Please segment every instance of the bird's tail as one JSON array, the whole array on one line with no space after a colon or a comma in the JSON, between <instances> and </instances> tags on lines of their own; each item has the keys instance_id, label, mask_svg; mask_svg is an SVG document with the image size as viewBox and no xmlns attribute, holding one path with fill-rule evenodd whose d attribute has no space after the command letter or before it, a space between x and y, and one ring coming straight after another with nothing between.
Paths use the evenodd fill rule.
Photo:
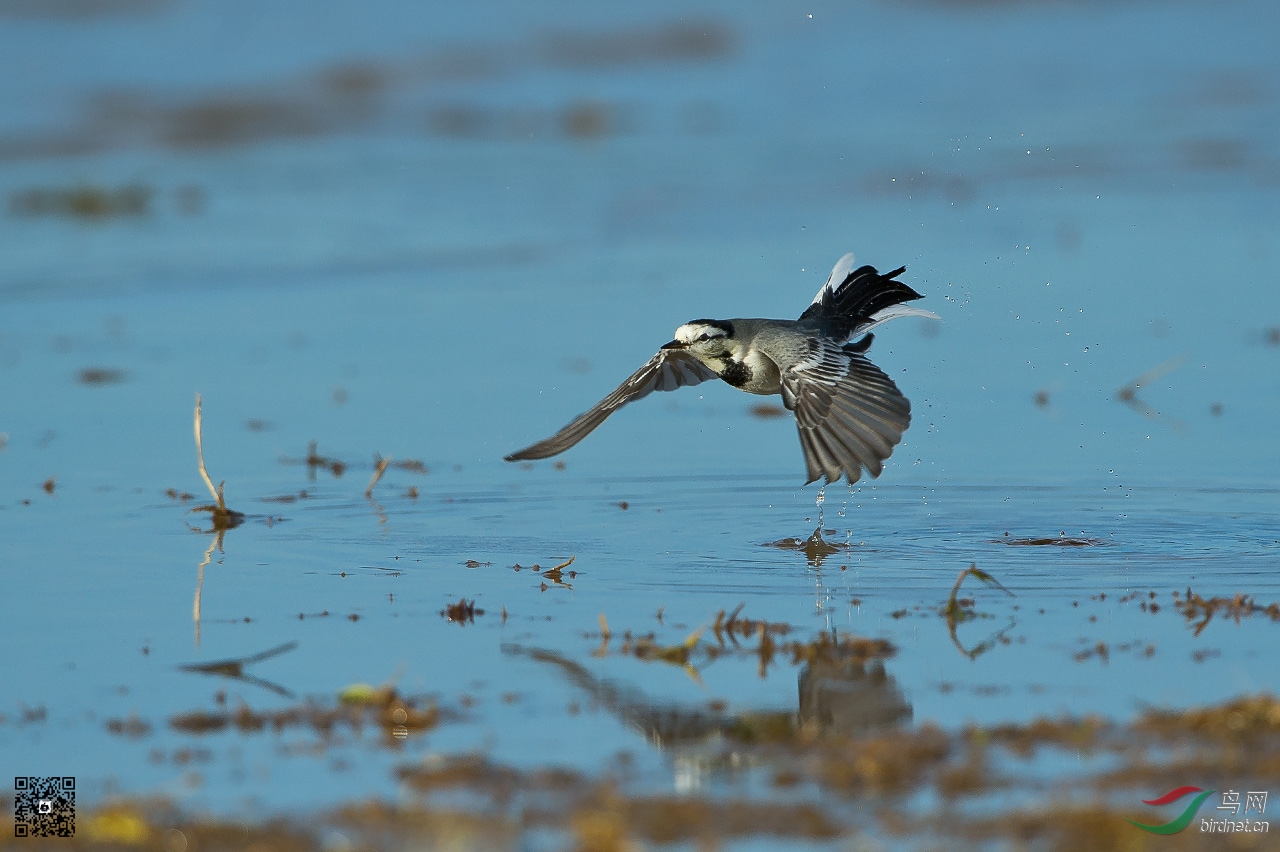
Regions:
<instances>
[{"instance_id":1,"label":"bird's tail","mask_svg":"<svg viewBox=\"0 0 1280 852\"><path fill-rule=\"evenodd\" d=\"M922 298L921 294L895 278L906 270L904 265L882 276L873 266L865 265L846 273L839 262L831 276L799 319L821 322L833 336L846 337L861 327L872 324L879 313L902 303Z\"/></svg>"}]
</instances>

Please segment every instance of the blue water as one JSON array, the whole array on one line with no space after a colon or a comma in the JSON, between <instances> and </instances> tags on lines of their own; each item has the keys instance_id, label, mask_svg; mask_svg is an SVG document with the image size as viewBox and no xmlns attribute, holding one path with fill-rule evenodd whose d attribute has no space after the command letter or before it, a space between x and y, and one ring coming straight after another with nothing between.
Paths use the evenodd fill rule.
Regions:
<instances>
[{"instance_id":1,"label":"blue water","mask_svg":"<svg viewBox=\"0 0 1280 852\"><path fill-rule=\"evenodd\" d=\"M1070 712L1127 718L1146 705L1186 706L1276 688L1274 623L1215 621L1197 638L1173 608L1172 590L1279 600L1278 450L1280 155L1273 4L868 4L810 7L474 7L450 11L337 3L271 6L188 3L87 18L5 18L0 39L0 190L11 202L0 222L0 633L0 771L77 775L87 802L113 792L168 794L199 810L267 812L396 793L396 763L476 748L527 767L560 762L593 771L624 749L655 789L677 784L679 757L657 748L552 667L503 646L549 649L661 707L796 710L798 670L778 661L762 679L750 654L686 671L597 650L599 622L676 643L724 609L792 625L803 639L832 628L893 641L886 671L914 720L957 726ZM914 423L878 481L827 488L822 521L844 549L818 564L767 543L810 535L819 517L790 418L757 419L753 399L717 382L629 406L561 459L524 468L500 461L595 403L694 316L798 316L843 251L884 269L899 266L943 323L904 319L881 329L871 355L913 401ZM251 654L293 640L299 647L251 670L301 697L391 680L464 716L391 752L372 736L308 757L280 751L306 734L184 736L166 725L173 714L211 707L216 690L259 709L289 703L268 689L181 672L176 666ZM146 215L27 215L15 199L32 190L138 185L152 190ZM192 617L200 565L209 547L191 429L194 395L203 395L205 461L247 523L227 533L203 573L199 630ZM984 618L959 627L963 649L1004 635L973 661L957 650L936 611L971 562L1016 594L968 585ZM392 468L366 499L374 454L423 461L427 474ZM297 464L310 443L351 465L342 478ZM577 577L558 588L513 565L550 567L573 556ZM106 733L104 723L136 714L154 727L139 741ZM214 754L195 769L152 757L194 744ZM1089 548L1009 546L1007 538L1096 538ZM486 611L466 627L439 615L461 597ZM1156 649L1074 660L1096 642ZM85 368L123 370L119 383L83 384ZM1115 392L1160 365L1129 406ZM1156 614L1119 597L1156 591Z\"/></svg>"}]
</instances>

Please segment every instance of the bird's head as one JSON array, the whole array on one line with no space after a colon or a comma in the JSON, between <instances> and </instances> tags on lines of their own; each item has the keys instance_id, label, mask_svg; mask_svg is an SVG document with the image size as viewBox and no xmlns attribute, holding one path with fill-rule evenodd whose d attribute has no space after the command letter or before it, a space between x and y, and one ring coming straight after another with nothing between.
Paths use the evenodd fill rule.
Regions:
<instances>
[{"instance_id":1,"label":"bird's head","mask_svg":"<svg viewBox=\"0 0 1280 852\"><path fill-rule=\"evenodd\" d=\"M692 321L681 326L675 331L675 339L663 346L663 350L684 350L704 361L708 359L715 358L731 351L734 344L734 329L731 322L717 320L701 319Z\"/></svg>"}]
</instances>

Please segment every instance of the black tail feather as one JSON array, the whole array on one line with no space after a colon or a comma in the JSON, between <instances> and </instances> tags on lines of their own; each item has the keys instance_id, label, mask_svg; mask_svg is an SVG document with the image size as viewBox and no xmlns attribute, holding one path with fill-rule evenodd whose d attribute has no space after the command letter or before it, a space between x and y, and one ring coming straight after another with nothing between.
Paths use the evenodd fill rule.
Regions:
<instances>
[{"instance_id":1,"label":"black tail feather","mask_svg":"<svg viewBox=\"0 0 1280 852\"><path fill-rule=\"evenodd\" d=\"M882 276L873 266L865 265L853 271L831 291L824 287L820 299L809 306L799 320L816 320L828 326L834 334L848 333L884 308L923 297L907 285L894 279L906 270L904 265Z\"/></svg>"}]
</instances>

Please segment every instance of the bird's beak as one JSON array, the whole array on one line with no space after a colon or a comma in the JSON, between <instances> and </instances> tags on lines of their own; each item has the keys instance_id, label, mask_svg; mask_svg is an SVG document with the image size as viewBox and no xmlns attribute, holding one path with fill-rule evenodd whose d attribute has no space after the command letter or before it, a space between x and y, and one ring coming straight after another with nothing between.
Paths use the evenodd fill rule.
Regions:
<instances>
[{"instance_id":1,"label":"bird's beak","mask_svg":"<svg viewBox=\"0 0 1280 852\"><path fill-rule=\"evenodd\" d=\"M661 350L677 350L686 349L689 345L678 340L673 340L661 346Z\"/></svg>"}]
</instances>

